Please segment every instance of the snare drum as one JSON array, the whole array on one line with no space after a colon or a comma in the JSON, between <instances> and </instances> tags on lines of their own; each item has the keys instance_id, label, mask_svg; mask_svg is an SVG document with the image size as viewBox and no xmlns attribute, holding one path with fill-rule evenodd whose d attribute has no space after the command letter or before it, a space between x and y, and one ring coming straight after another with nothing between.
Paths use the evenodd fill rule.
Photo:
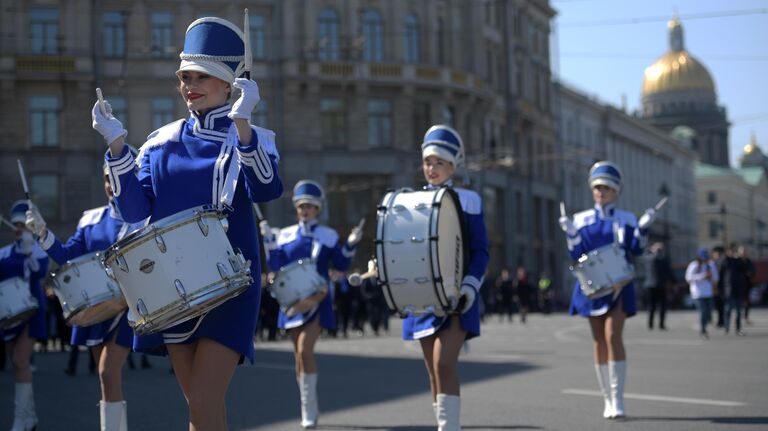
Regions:
<instances>
[{"instance_id":1,"label":"snare drum","mask_svg":"<svg viewBox=\"0 0 768 431\"><path fill-rule=\"evenodd\" d=\"M116 281L110 278L102 261L102 253L98 252L84 255L69 261L52 275L53 289L61 304L65 320L71 325L86 326L102 322L113 317L126 308L127 304Z\"/></svg>"},{"instance_id":2,"label":"snare drum","mask_svg":"<svg viewBox=\"0 0 768 431\"><path fill-rule=\"evenodd\" d=\"M452 311L452 303L458 298L464 273L465 239L463 232L463 214L458 195L452 188L443 187L434 190L414 191L410 189L402 189L387 193L378 206L376 238L375 243L379 281L382 286L389 307L401 315L433 313L442 316Z\"/></svg>"},{"instance_id":3,"label":"snare drum","mask_svg":"<svg viewBox=\"0 0 768 431\"><path fill-rule=\"evenodd\" d=\"M0 282L0 329L5 329L14 327L30 319L38 311L38 300L31 294L29 282L20 277L14 277Z\"/></svg>"},{"instance_id":4,"label":"snare drum","mask_svg":"<svg viewBox=\"0 0 768 431\"><path fill-rule=\"evenodd\" d=\"M108 249L104 260L108 275L118 282L129 307L128 320L137 335L142 335L157 332L199 316L246 290L251 284L250 264L239 251L234 251L226 235L227 221L223 214L211 206L202 206L183 211L155 222L126 236Z\"/></svg>"},{"instance_id":5,"label":"snare drum","mask_svg":"<svg viewBox=\"0 0 768 431\"><path fill-rule=\"evenodd\" d=\"M268 287L271 295L275 298L288 317L307 311L316 305L318 301L308 300L315 295L323 291L327 291L327 281L317 272L315 262L311 260L299 260L281 268Z\"/></svg>"},{"instance_id":6,"label":"snare drum","mask_svg":"<svg viewBox=\"0 0 768 431\"><path fill-rule=\"evenodd\" d=\"M583 293L592 300L610 294L621 289L625 285L632 281L634 277L634 267L627 260L623 249L618 244L614 243L596 249L582 255L570 268L575 277L579 280L580 287Z\"/></svg>"}]
</instances>

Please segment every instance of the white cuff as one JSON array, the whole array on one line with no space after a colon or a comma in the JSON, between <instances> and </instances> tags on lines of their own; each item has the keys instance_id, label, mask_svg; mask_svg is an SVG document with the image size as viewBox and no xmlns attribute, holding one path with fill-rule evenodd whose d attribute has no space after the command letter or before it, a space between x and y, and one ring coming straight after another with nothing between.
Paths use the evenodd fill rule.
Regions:
<instances>
[{"instance_id":1,"label":"white cuff","mask_svg":"<svg viewBox=\"0 0 768 431\"><path fill-rule=\"evenodd\" d=\"M39 244L43 250L47 251L48 250L52 247L56 239L54 233L47 229L45 237L41 238L38 239Z\"/></svg>"},{"instance_id":2,"label":"white cuff","mask_svg":"<svg viewBox=\"0 0 768 431\"><path fill-rule=\"evenodd\" d=\"M479 291L482 283L482 279L479 279L471 275L467 275L463 278L462 283L462 285L467 285L471 287L477 292Z\"/></svg>"}]
</instances>

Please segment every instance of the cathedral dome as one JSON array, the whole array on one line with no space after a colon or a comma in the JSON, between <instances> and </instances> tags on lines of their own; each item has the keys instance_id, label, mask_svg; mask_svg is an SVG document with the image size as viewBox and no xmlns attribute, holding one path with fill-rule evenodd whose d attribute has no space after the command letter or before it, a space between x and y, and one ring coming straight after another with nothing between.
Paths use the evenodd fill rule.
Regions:
<instances>
[{"instance_id":1,"label":"cathedral dome","mask_svg":"<svg viewBox=\"0 0 768 431\"><path fill-rule=\"evenodd\" d=\"M668 23L670 46L670 50L645 70L642 92L643 97L655 94L682 91L702 91L714 94L715 90L714 82L709 72L704 65L687 52L684 48L682 25L676 17Z\"/></svg>"}]
</instances>

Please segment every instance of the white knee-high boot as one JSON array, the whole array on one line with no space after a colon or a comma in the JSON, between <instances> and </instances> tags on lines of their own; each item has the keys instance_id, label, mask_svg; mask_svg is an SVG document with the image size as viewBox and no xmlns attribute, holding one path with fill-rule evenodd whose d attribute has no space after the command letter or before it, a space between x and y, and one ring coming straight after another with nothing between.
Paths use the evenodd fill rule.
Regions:
<instances>
[{"instance_id":1,"label":"white knee-high boot","mask_svg":"<svg viewBox=\"0 0 768 431\"><path fill-rule=\"evenodd\" d=\"M299 383L301 398L301 404L302 420L301 424L303 428L313 428L317 425L318 413L319 415L316 389L318 374L306 374L302 373L299 377Z\"/></svg>"},{"instance_id":2,"label":"white knee-high boot","mask_svg":"<svg viewBox=\"0 0 768 431\"><path fill-rule=\"evenodd\" d=\"M437 394L437 411L438 431L461 431L460 418L460 397L455 395L441 394Z\"/></svg>"},{"instance_id":3,"label":"white knee-high boot","mask_svg":"<svg viewBox=\"0 0 768 431\"><path fill-rule=\"evenodd\" d=\"M626 416L624 406L624 390L626 375L626 361L609 361L608 365L609 365L611 388L611 393L613 401L614 417L617 418L623 418Z\"/></svg>"},{"instance_id":4,"label":"white knee-high boot","mask_svg":"<svg viewBox=\"0 0 768 431\"><path fill-rule=\"evenodd\" d=\"M438 406L437 402L433 402L432 404L434 416L437 421L438 419Z\"/></svg>"},{"instance_id":5,"label":"white knee-high boot","mask_svg":"<svg viewBox=\"0 0 768 431\"><path fill-rule=\"evenodd\" d=\"M601 393L602 392L604 399L604 405L603 418L610 418L614 416L613 403L611 392L609 372L609 368L607 364L595 364L596 375Z\"/></svg>"},{"instance_id":6,"label":"white knee-high boot","mask_svg":"<svg viewBox=\"0 0 768 431\"><path fill-rule=\"evenodd\" d=\"M14 422L10 431L26 431L35 430L37 423L37 419L35 409L32 383L15 383L15 390Z\"/></svg>"},{"instance_id":7,"label":"white knee-high boot","mask_svg":"<svg viewBox=\"0 0 768 431\"><path fill-rule=\"evenodd\" d=\"M100 431L127 431L127 405L126 401L111 402L101 401L99 402L100 412Z\"/></svg>"}]
</instances>

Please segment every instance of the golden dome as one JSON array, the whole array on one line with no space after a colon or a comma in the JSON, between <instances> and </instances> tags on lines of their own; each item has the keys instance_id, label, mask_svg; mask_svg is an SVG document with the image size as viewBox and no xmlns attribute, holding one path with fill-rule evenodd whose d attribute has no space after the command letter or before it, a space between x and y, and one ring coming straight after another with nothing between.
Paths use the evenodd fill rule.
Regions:
<instances>
[{"instance_id":1,"label":"golden dome","mask_svg":"<svg viewBox=\"0 0 768 431\"><path fill-rule=\"evenodd\" d=\"M643 96L659 93L678 91L700 90L715 93L715 87L711 76L707 69L684 49L682 26L676 18L668 23L670 35L670 50L645 70L642 92Z\"/></svg>"},{"instance_id":2,"label":"golden dome","mask_svg":"<svg viewBox=\"0 0 768 431\"><path fill-rule=\"evenodd\" d=\"M743 152L744 150L744 155L749 155L753 153L761 153L761 151L756 139L756 137L753 132L750 142L746 145L744 147Z\"/></svg>"}]
</instances>

